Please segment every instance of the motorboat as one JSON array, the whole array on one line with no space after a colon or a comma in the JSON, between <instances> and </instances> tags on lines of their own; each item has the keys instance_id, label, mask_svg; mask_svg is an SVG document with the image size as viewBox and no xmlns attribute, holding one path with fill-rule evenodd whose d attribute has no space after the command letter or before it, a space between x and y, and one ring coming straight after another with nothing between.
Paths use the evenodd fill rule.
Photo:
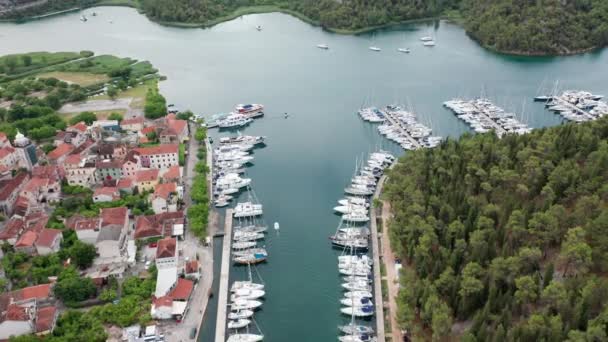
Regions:
<instances>
[{"instance_id":1,"label":"motorboat","mask_svg":"<svg viewBox=\"0 0 608 342\"><path fill-rule=\"evenodd\" d=\"M274 228L275 230L279 230L280 228L280 226L278 222L274 222Z\"/></svg>"},{"instance_id":2,"label":"motorboat","mask_svg":"<svg viewBox=\"0 0 608 342\"><path fill-rule=\"evenodd\" d=\"M253 290L264 290L264 285L262 284L254 283L250 281L236 281L232 284L231 288L231 292L235 292L242 289Z\"/></svg>"},{"instance_id":3,"label":"motorboat","mask_svg":"<svg viewBox=\"0 0 608 342\"><path fill-rule=\"evenodd\" d=\"M259 104L239 104L235 106L235 111L240 114L244 114L257 113L263 111L264 107L263 105Z\"/></svg>"},{"instance_id":4,"label":"motorboat","mask_svg":"<svg viewBox=\"0 0 608 342\"><path fill-rule=\"evenodd\" d=\"M341 312L346 315L350 316L361 317L368 317L373 316L375 312L374 307L375 306L369 305L365 306L349 306L342 308L341 307Z\"/></svg>"},{"instance_id":5,"label":"motorboat","mask_svg":"<svg viewBox=\"0 0 608 342\"><path fill-rule=\"evenodd\" d=\"M540 96L536 96L534 99L534 101L539 102L547 102L553 99L553 97L551 96L542 95Z\"/></svg>"},{"instance_id":6,"label":"motorboat","mask_svg":"<svg viewBox=\"0 0 608 342\"><path fill-rule=\"evenodd\" d=\"M258 308L262 306L263 303L259 301L255 300L251 300L245 299L235 298L235 299L230 305L232 309L237 310L253 310Z\"/></svg>"},{"instance_id":7,"label":"motorboat","mask_svg":"<svg viewBox=\"0 0 608 342\"><path fill-rule=\"evenodd\" d=\"M254 146L253 144L239 143L235 143L231 144L224 144L214 150L215 153L225 153L235 151L241 151L246 152L252 150Z\"/></svg>"},{"instance_id":8,"label":"motorboat","mask_svg":"<svg viewBox=\"0 0 608 342\"><path fill-rule=\"evenodd\" d=\"M231 296L231 301L235 302L236 300L241 299L249 300L253 300L261 298L265 296L265 291L261 290L239 289L234 292Z\"/></svg>"},{"instance_id":9,"label":"motorboat","mask_svg":"<svg viewBox=\"0 0 608 342\"><path fill-rule=\"evenodd\" d=\"M340 200L337 202L341 205L348 205L369 206L369 205L368 201L364 198L356 197L349 197Z\"/></svg>"},{"instance_id":10,"label":"motorboat","mask_svg":"<svg viewBox=\"0 0 608 342\"><path fill-rule=\"evenodd\" d=\"M263 335L251 334L233 334L228 337L227 342L255 342L262 341L263 339Z\"/></svg>"},{"instance_id":11,"label":"motorboat","mask_svg":"<svg viewBox=\"0 0 608 342\"><path fill-rule=\"evenodd\" d=\"M354 307L363 306L368 306L373 305L373 303L371 299L366 297L353 297L351 298L344 298L340 300L340 303L345 306L350 306Z\"/></svg>"},{"instance_id":12,"label":"motorboat","mask_svg":"<svg viewBox=\"0 0 608 342\"><path fill-rule=\"evenodd\" d=\"M223 137L219 139L220 144L250 144L255 146L256 145L264 144L265 142L266 137L264 136L257 136L241 135L239 132L239 135L235 137Z\"/></svg>"},{"instance_id":13,"label":"motorboat","mask_svg":"<svg viewBox=\"0 0 608 342\"><path fill-rule=\"evenodd\" d=\"M225 207L229 205L231 200L231 196L225 195L220 195L215 201L214 199L214 204L216 208L220 208Z\"/></svg>"},{"instance_id":14,"label":"motorboat","mask_svg":"<svg viewBox=\"0 0 608 342\"><path fill-rule=\"evenodd\" d=\"M374 332L373 328L368 326L353 324L355 323L351 323L347 325L339 326L338 328L341 332L349 335L368 334L373 334Z\"/></svg>"},{"instance_id":15,"label":"motorboat","mask_svg":"<svg viewBox=\"0 0 608 342\"><path fill-rule=\"evenodd\" d=\"M232 245L232 249L235 250L247 250L256 246L258 244L254 241L237 241L239 242L234 242Z\"/></svg>"},{"instance_id":16,"label":"motorboat","mask_svg":"<svg viewBox=\"0 0 608 342\"><path fill-rule=\"evenodd\" d=\"M228 313L228 319L234 320L250 318L251 317L255 314L254 313L252 310L235 310Z\"/></svg>"},{"instance_id":17,"label":"motorboat","mask_svg":"<svg viewBox=\"0 0 608 342\"><path fill-rule=\"evenodd\" d=\"M259 26L256 26L256 30L261 31L262 30L262 26L261 25L257 25Z\"/></svg>"},{"instance_id":18,"label":"motorboat","mask_svg":"<svg viewBox=\"0 0 608 342\"><path fill-rule=\"evenodd\" d=\"M83 23L84 22L88 21L87 17L85 15L81 15L80 19Z\"/></svg>"},{"instance_id":19,"label":"motorboat","mask_svg":"<svg viewBox=\"0 0 608 342\"><path fill-rule=\"evenodd\" d=\"M252 180L249 178L241 178L238 174L234 173L230 173L220 178L216 182L216 186L222 188L235 188L239 189L250 185Z\"/></svg>"},{"instance_id":20,"label":"motorboat","mask_svg":"<svg viewBox=\"0 0 608 342\"><path fill-rule=\"evenodd\" d=\"M423 45L424 46L429 47L433 47L437 44L433 41L426 41L428 42L424 42Z\"/></svg>"},{"instance_id":21,"label":"motorboat","mask_svg":"<svg viewBox=\"0 0 608 342\"><path fill-rule=\"evenodd\" d=\"M398 50L397 48L398 52L406 53L410 53L411 52L409 48L398 48Z\"/></svg>"},{"instance_id":22,"label":"motorboat","mask_svg":"<svg viewBox=\"0 0 608 342\"><path fill-rule=\"evenodd\" d=\"M215 196L216 194L219 198L219 196L228 195L234 194L239 192L239 189L237 188L216 188Z\"/></svg>"},{"instance_id":23,"label":"motorboat","mask_svg":"<svg viewBox=\"0 0 608 342\"><path fill-rule=\"evenodd\" d=\"M262 204L255 204L251 202L238 202L234 209L234 217L238 218L241 217L246 217L259 216L263 214L263 208Z\"/></svg>"},{"instance_id":24,"label":"motorboat","mask_svg":"<svg viewBox=\"0 0 608 342\"><path fill-rule=\"evenodd\" d=\"M247 125L253 121L253 119L249 118L249 117L242 114L232 114L221 120L217 121L218 126L221 128L225 128L242 127Z\"/></svg>"},{"instance_id":25,"label":"motorboat","mask_svg":"<svg viewBox=\"0 0 608 342\"><path fill-rule=\"evenodd\" d=\"M239 319L235 320L230 320L227 325L228 329L239 329L243 328L247 326L251 323L251 320L245 319Z\"/></svg>"},{"instance_id":26,"label":"motorboat","mask_svg":"<svg viewBox=\"0 0 608 342\"><path fill-rule=\"evenodd\" d=\"M327 44L319 44L318 43L317 48L326 50L330 48L329 47Z\"/></svg>"},{"instance_id":27,"label":"motorboat","mask_svg":"<svg viewBox=\"0 0 608 342\"><path fill-rule=\"evenodd\" d=\"M353 195L365 196L369 196L373 195L374 191L368 188L364 188L353 186L351 186L344 189L345 193Z\"/></svg>"},{"instance_id":28,"label":"motorboat","mask_svg":"<svg viewBox=\"0 0 608 342\"><path fill-rule=\"evenodd\" d=\"M380 48L375 46L371 46L370 48L369 46L369 49L376 52L380 52L381 50Z\"/></svg>"},{"instance_id":29,"label":"motorboat","mask_svg":"<svg viewBox=\"0 0 608 342\"><path fill-rule=\"evenodd\" d=\"M423 36L425 37L421 37L420 40L424 42L433 41L433 38L429 36Z\"/></svg>"}]
</instances>

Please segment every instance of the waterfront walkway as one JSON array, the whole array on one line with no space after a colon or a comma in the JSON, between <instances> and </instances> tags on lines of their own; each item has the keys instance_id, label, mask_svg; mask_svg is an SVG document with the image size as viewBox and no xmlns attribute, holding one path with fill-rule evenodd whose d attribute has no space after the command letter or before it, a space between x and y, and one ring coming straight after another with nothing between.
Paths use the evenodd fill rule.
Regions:
<instances>
[{"instance_id":1,"label":"waterfront walkway","mask_svg":"<svg viewBox=\"0 0 608 342\"><path fill-rule=\"evenodd\" d=\"M226 209L225 223L222 253L222 259L220 275L219 293L217 317L215 342L225 342L226 325L228 301L229 289L230 254L231 249L232 217L233 209Z\"/></svg>"},{"instance_id":2,"label":"waterfront walkway","mask_svg":"<svg viewBox=\"0 0 608 342\"><path fill-rule=\"evenodd\" d=\"M374 277L374 294L376 299L376 303L383 303L380 261L380 254L376 216L376 210L374 207L371 211L371 230ZM384 310L384 304L380 305L376 305L376 320L377 342L385 342ZM380 196L385 178L385 176L383 176L378 183L375 194L372 198L376 199Z\"/></svg>"},{"instance_id":3,"label":"waterfront walkway","mask_svg":"<svg viewBox=\"0 0 608 342\"><path fill-rule=\"evenodd\" d=\"M382 251L382 260L386 269L386 275L388 295L388 302L391 325L391 332L393 341L402 341L403 339L402 333L398 325L396 314L398 310L396 301L399 293L399 275L396 266L395 256L391 248L388 230L388 226L391 213L390 203L387 201L382 201L382 212L381 216L383 231L381 239Z\"/></svg>"}]
</instances>

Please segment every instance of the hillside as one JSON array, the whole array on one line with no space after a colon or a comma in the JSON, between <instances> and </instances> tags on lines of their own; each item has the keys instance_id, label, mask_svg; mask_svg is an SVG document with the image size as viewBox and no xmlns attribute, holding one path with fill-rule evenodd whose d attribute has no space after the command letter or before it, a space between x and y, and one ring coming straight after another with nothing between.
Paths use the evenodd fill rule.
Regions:
<instances>
[{"instance_id":1,"label":"hillside","mask_svg":"<svg viewBox=\"0 0 608 342\"><path fill-rule=\"evenodd\" d=\"M537 1L507 0L354 0L170 0L17 0L17 8L12 8L0 0L0 18L20 19L77 7L88 7L100 4L114 4L136 6L150 18L160 22L190 26L207 26L248 13L281 11L289 13L334 31L349 33L408 20L444 16L457 13L468 34L485 47L502 52L529 55L556 55L577 53L608 45L608 0L580 0L576 1L546 0Z\"/></svg>"},{"instance_id":2,"label":"hillside","mask_svg":"<svg viewBox=\"0 0 608 342\"><path fill-rule=\"evenodd\" d=\"M436 149L409 152L390 174L385 193L393 208L394 220L389 228L392 246L406 263L401 279L402 287L399 297L399 320L404 328L438 339L451 335L469 341L601 341L607 340L608 316L608 229L608 117L599 121L537 130L530 134L497 139L494 134L466 136L457 141L449 140ZM455 326L465 331L451 332L453 323L462 323Z\"/></svg>"}]
</instances>

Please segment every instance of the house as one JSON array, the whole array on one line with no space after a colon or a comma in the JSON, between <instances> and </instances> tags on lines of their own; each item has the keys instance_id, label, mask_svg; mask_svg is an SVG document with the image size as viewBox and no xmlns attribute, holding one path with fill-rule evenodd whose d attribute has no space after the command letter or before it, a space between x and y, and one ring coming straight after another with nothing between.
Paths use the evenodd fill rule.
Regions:
<instances>
[{"instance_id":1,"label":"house","mask_svg":"<svg viewBox=\"0 0 608 342\"><path fill-rule=\"evenodd\" d=\"M54 329L58 313L57 309L53 304L53 299L51 296L51 284L43 284L1 294L0 297L0 340L7 340L12 336L17 336L29 334L36 334L41 335L50 333Z\"/></svg>"},{"instance_id":2,"label":"house","mask_svg":"<svg viewBox=\"0 0 608 342\"><path fill-rule=\"evenodd\" d=\"M62 165L64 162L66 157L75 149L74 145L65 143L63 143L59 145L53 150L47 154L47 158L49 162L50 163L56 165Z\"/></svg>"},{"instance_id":3,"label":"house","mask_svg":"<svg viewBox=\"0 0 608 342\"><path fill-rule=\"evenodd\" d=\"M187 262L186 263L184 269L184 276L187 278L196 280L200 279L201 274L199 268L199 264L197 260L192 260Z\"/></svg>"},{"instance_id":4,"label":"house","mask_svg":"<svg viewBox=\"0 0 608 342\"><path fill-rule=\"evenodd\" d=\"M58 131L54 138L53 144L54 146L58 146L65 143L66 144L72 144L72 141L77 140L78 136L78 132L74 132Z\"/></svg>"},{"instance_id":5,"label":"house","mask_svg":"<svg viewBox=\"0 0 608 342\"><path fill-rule=\"evenodd\" d=\"M16 152L15 148L11 146L0 147L0 164L8 169L13 170L18 168L19 156Z\"/></svg>"},{"instance_id":6,"label":"house","mask_svg":"<svg viewBox=\"0 0 608 342\"><path fill-rule=\"evenodd\" d=\"M100 187L95 189L93 196L93 202L97 203L102 202L111 202L120 199L120 193L117 187Z\"/></svg>"},{"instance_id":7,"label":"house","mask_svg":"<svg viewBox=\"0 0 608 342\"><path fill-rule=\"evenodd\" d=\"M150 202L152 203L152 207L155 213L158 214L165 212L173 212L177 211L177 185L174 183L165 183L161 184L156 184L154 192L150 197Z\"/></svg>"},{"instance_id":8,"label":"house","mask_svg":"<svg viewBox=\"0 0 608 342\"><path fill-rule=\"evenodd\" d=\"M96 176L99 181L103 181L116 180L122 178L122 162L119 160L101 160L96 162Z\"/></svg>"},{"instance_id":9,"label":"house","mask_svg":"<svg viewBox=\"0 0 608 342\"><path fill-rule=\"evenodd\" d=\"M144 120L143 116L138 116L140 117L128 118L124 119L120 122L120 126L122 130L126 131L137 132L143 129Z\"/></svg>"},{"instance_id":10,"label":"house","mask_svg":"<svg viewBox=\"0 0 608 342\"><path fill-rule=\"evenodd\" d=\"M88 138L88 133L89 127L82 121L78 123L73 125L66 128L66 133L75 134L71 139L71 144L77 147L83 144Z\"/></svg>"},{"instance_id":11,"label":"house","mask_svg":"<svg viewBox=\"0 0 608 342\"><path fill-rule=\"evenodd\" d=\"M92 127L94 128L98 128L102 130L113 131L118 132L116 131L120 131L120 126L118 120L97 120L92 123Z\"/></svg>"},{"instance_id":12,"label":"house","mask_svg":"<svg viewBox=\"0 0 608 342\"><path fill-rule=\"evenodd\" d=\"M150 168L163 170L179 164L179 144L161 144L161 145L149 147L143 147L134 149L140 153L142 167L146 168Z\"/></svg>"},{"instance_id":13,"label":"house","mask_svg":"<svg viewBox=\"0 0 608 342\"><path fill-rule=\"evenodd\" d=\"M75 230L77 235L78 239L86 243L91 244L96 244L99 234L101 220L98 216L94 218L80 218L73 221L75 222L67 222L67 226Z\"/></svg>"},{"instance_id":14,"label":"house","mask_svg":"<svg viewBox=\"0 0 608 342\"><path fill-rule=\"evenodd\" d=\"M8 216L12 215L14 211L14 207L18 197L21 191L30 178L27 173L21 172L11 179L5 180L0 180L0 211L4 216Z\"/></svg>"},{"instance_id":15,"label":"house","mask_svg":"<svg viewBox=\"0 0 608 342\"><path fill-rule=\"evenodd\" d=\"M116 186L121 193L132 194L134 185L133 184L133 180L129 178L122 178L118 181Z\"/></svg>"},{"instance_id":16,"label":"house","mask_svg":"<svg viewBox=\"0 0 608 342\"><path fill-rule=\"evenodd\" d=\"M123 161L122 168L122 173L124 177L134 177L136 172L141 169L140 159L137 151L131 150L133 151L129 151Z\"/></svg>"},{"instance_id":17,"label":"house","mask_svg":"<svg viewBox=\"0 0 608 342\"><path fill-rule=\"evenodd\" d=\"M173 318L181 320L187 310L190 298L195 284L191 280L180 278L178 278L172 288L167 295L160 297L154 297L151 308L151 314L154 319L169 319Z\"/></svg>"},{"instance_id":18,"label":"house","mask_svg":"<svg viewBox=\"0 0 608 342\"><path fill-rule=\"evenodd\" d=\"M134 179L134 184L137 188L139 192L149 191L154 189L158 183L158 179L159 171L158 169L147 169L145 170L139 170L135 172Z\"/></svg>"},{"instance_id":19,"label":"house","mask_svg":"<svg viewBox=\"0 0 608 342\"><path fill-rule=\"evenodd\" d=\"M61 231L56 229L51 229L43 228L39 233L35 245L38 255L46 255L58 252L60 248L61 241L63 240L63 236Z\"/></svg>"},{"instance_id":20,"label":"house","mask_svg":"<svg viewBox=\"0 0 608 342\"><path fill-rule=\"evenodd\" d=\"M100 258L103 259L111 259L119 257L122 260L126 255L129 221L127 207L117 207L115 208L107 208L101 209L100 215L101 219L100 226L100 233L97 238L95 245Z\"/></svg>"},{"instance_id":21,"label":"house","mask_svg":"<svg viewBox=\"0 0 608 342\"><path fill-rule=\"evenodd\" d=\"M63 166L53 165L38 165L33 167L31 172L33 177L43 178L47 178L53 181L60 182L65 178L65 172Z\"/></svg>"},{"instance_id":22,"label":"house","mask_svg":"<svg viewBox=\"0 0 608 342\"><path fill-rule=\"evenodd\" d=\"M136 217L135 228L135 232L134 237L137 239L156 237L171 236L173 232L173 227L176 225L184 225L184 216L183 211L179 211L175 212L168 212L159 214L143 216L145 215Z\"/></svg>"},{"instance_id":23,"label":"house","mask_svg":"<svg viewBox=\"0 0 608 342\"><path fill-rule=\"evenodd\" d=\"M156 254L156 261L155 261L158 273L155 294L157 298L165 296L171 289L177 280L177 269L179 256L178 245L178 241L174 238L169 237L159 240L158 242Z\"/></svg>"},{"instance_id":24,"label":"house","mask_svg":"<svg viewBox=\"0 0 608 342\"><path fill-rule=\"evenodd\" d=\"M176 165L164 170L165 171L161 173L161 178L164 184L165 183L171 183L169 182L179 183L181 180L181 167L177 165Z\"/></svg>"},{"instance_id":25,"label":"house","mask_svg":"<svg viewBox=\"0 0 608 342\"><path fill-rule=\"evenodd\" d=\"M38 203L53 202L58 200L61 194L61 190L60 183L56 180L49 178L41 178L35 176L29 180L24 187L20 195L28 199L29 203Z\"/></svg>"},{"instance_id":26,"label":"house","mask_svg":"<svg viewBox=\"0 0 608 342\"><path fill-rule=\"evenodd\" d=\"M35 243L39 235L35 232L30 230L22 234L16 242L14 246L15 250L30 255L34 254L36 251Z\"/></svg>"},{"instance_id":27,"label":"house","mask_svg":"<svg viewBox=\"0 0 608 342\"><path fill-rule=\"evenodd\" d=\"M25 227L25 223L23 219L17 216L14 216L5 223L4 227L0 232L0 240L8 243L14 246L18 239L21 235Z\"/></svg>"},{"instance_id":28,"label":"house","mask_svg":"<svg viewBox=\"0 0 608 342\"><path fill-rule=\"evenodd\" d=\"M165 144L176 143L180 143L185 141L188 137L188 125L187 121L183 120L176 119L175 114L170 114L165 117L165 123L159 134L159 141Z\"/></svg>"},{"instance_id":29,"label":"house","mask_svg":"<svg viewBox=\"0 0 608 342\"><path fill-rule=\"evenodd\" d=\"M91 187L97 183L95 162L82 157L77 154L67 156L64 163L66 178L69 185L77 185L87 187Z\"/></svg>"}]
</instances>

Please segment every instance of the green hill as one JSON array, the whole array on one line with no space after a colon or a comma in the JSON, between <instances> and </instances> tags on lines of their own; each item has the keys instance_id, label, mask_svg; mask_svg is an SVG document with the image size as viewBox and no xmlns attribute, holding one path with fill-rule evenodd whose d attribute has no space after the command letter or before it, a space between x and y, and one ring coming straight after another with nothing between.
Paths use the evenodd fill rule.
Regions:
<instances>
[{"instance_id":1,"label":"green hill","mask_svg":"<svg viewBox=\"0 0 608 342\"><path fill-rule=\"evenodd\" d=\"M389 229L392 246L406 262L401 279L398 316L401 324L420 336L433 334L434 340L449 336L469 341L608 341L608 167L608 117L598 121L536 130L528 135L503 137L500 141L492 134L465 136L457 141L450 140L435 149L409 152L390 173L385 193L393 208L394 219ZM450 333L453 322L466 331Z\"/></svg>"}]
</instances>

